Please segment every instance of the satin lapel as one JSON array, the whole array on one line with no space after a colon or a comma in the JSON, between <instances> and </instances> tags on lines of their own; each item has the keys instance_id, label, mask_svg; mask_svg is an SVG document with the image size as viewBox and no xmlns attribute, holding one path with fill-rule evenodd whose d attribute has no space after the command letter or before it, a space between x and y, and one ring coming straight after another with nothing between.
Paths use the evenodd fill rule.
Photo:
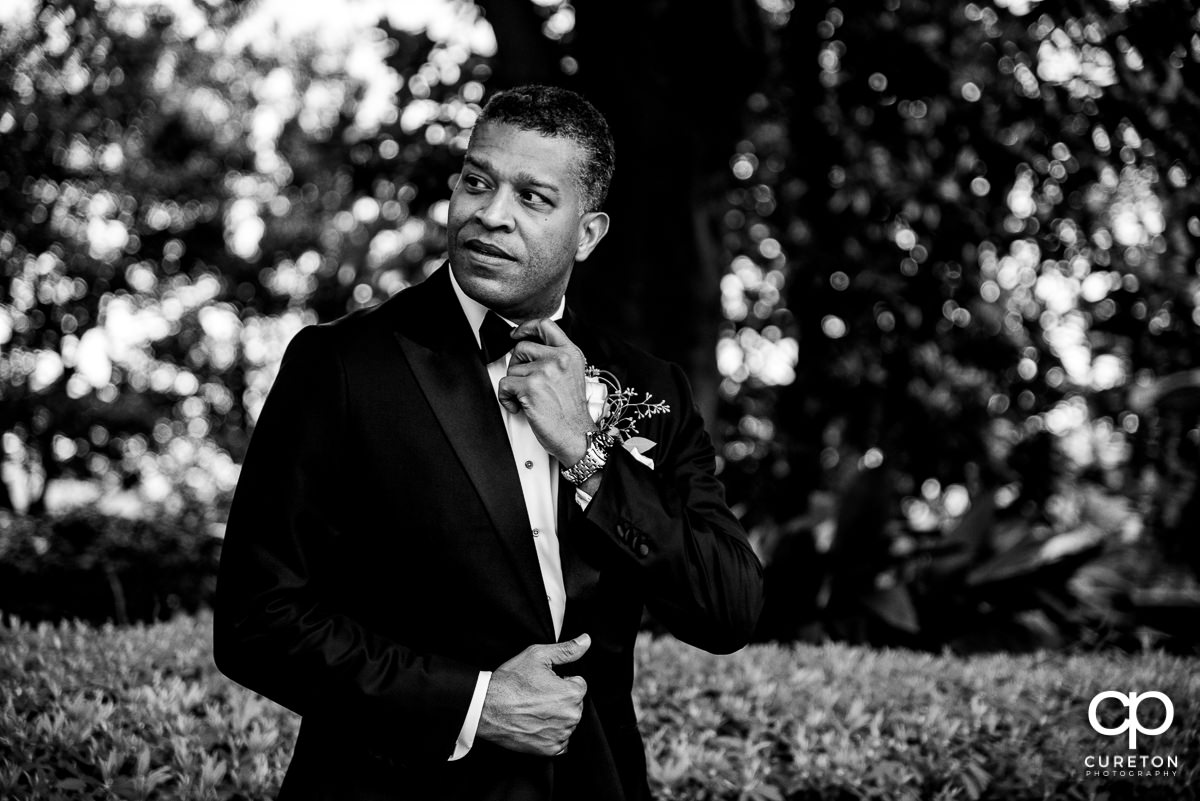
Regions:
<instances>
[{"instance_id":1,"label":"satin lapel","mask_svg":"<svg viewBox=\"0 0 1200 801\"><path fill-rule=\"evenodd\" d=\"M528 597L546 641L553 642L553 627L522 491L500 409L471 332L443 268L426 280L428 285L406 290L417 294L396 327L397 340L440 425L478 493L511 560L520 585Z\"/></svg>"}]
</instances>

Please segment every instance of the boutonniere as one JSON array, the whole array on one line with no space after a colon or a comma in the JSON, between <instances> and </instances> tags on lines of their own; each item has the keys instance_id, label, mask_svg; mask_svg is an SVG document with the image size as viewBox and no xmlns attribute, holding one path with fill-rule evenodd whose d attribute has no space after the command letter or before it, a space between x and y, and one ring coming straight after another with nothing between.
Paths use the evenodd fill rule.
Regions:
<instances>
[{"instance_id":1,"label":"boutonniere","mask_svg":"<svg viewBox=\"0 0 1200 801\"><path fill-rule=\"evenodd\" d=\"M589 414L600 429L615 441L620 443L635 459L653 469L655 461L644 454L656 446L655 442L636 435L636 427L639 421L660 413L668 413L671 407L664 401L654 401L651 393L643 393L641 400L636 400L636 390L632 387L622 387L618 379L610 372L588 366L585 370L585 388Z\"/></svg>"}]
</instances>

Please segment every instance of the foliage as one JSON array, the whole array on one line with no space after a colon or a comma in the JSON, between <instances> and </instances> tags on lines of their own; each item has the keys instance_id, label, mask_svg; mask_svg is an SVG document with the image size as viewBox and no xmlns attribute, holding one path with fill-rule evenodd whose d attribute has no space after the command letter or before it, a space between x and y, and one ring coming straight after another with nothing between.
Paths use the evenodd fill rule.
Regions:
<instances>
[{"instance_id":1,"label":"foliage","mask_svg":"<svg viewBox=\"0 0 1200 801\"><path fill-rule=\"evenodd\" d=\"M232 490L247 438L288 339L300 326L369 304L418 279L443 248L444 200L482 91L480 59L462 42L391 27L386 19L331 46L315 33L280 42L253 12L199 2L139 5L71 0L38 2L33 17L0 30L0 82L14 89L0 99L0 396L4 472L0 506L42 512L47 485L60 478L93 478L110 491L133 487L149 502L222 504Z\"/></svg>"},{"instance_id":2,"label":"foliage","mask_svg":"<svg viewBox=\"0 0 1200 801\"><path fill-rule=\"evenodd\" d=\"M726 482L764 538L791 531L803 539L791 547L837 563L840 553L859 560L859 588L867 595L894 579L895 553L917 542L952 551L967 508L1001 501L1018 532L1006 531L1002 520L977 533L977 541L1032 544L1069 531L1055 520L1054 504L1072 501L1077 483L1124 495L1147 523L1145 552L1189 553L1200 577L1194 533L1180 507L1197 508L1196 443L1200 441L1200 404L1145 404L1159 382L1195 363L1200 353L1200 286L1195 261L1200 230L1196 131L1200 99L1190 88L1200 79L1199 16L1193 4L1008 2L956 4L893 0L865 14L844 3L760 3L771 12L774 74L763 91L748 99L748 133L730 162L741 185L729 194L731 269L722 286L730 324L718 352L730 414L726 430ZM868 617L878 624L907 601L896 598ZM1124 547L1120 527L1106 529L1108 547ZM877 513L880 519L845 529L840 523ZM1071 573L1058 574L1056 592L1064 590ZM811 532L831 520L821 538Z\"/></svg>"},{"instance_id":3,"label":"foliage","mask_svg":"<svg viewBox=\"0 0 1200 801\"><path fill-rule=\"evenodd\" d=\"M30 621L77 619L98 623L164 620L182 612L194 613L212 603L221 541L205 531L200 512L180 517L163 515L132 519L79 510L62 516L29 517L0 511L0 611Z\"/></svg>"},{"instance_id":4,"label":"foliage","mask_svg":"<svg viewBox=\"0 0 1200 801\"><path fill-rule=\"evenodd\" d=\"M92 799L197 799L274 797L297 733L297 718L224 679L212 665L210 624L181 617L172 623L146 627L92 629L80 624L2 629L0 633L0 686L4 692L0 716L0 796L13 799L87 798Z\"/></svg>"},{"instance_id":5,"label":"foliage","mask_svg":"<svg viewBox=\"0 0 1200 801\"><path fill-rule=\"evenodd\" d=\"M1174 127L1200 114L1198 98L1177 86L1198 70L1188 40L1200 20L1180 6L1150 2L1125 10L1085 2L1081 13L1056 4L944 5L895 1L879 14L848 16L833 4L811 4L789 16L776 34L781 52L772 90L750 100L757 112L732 166L745 185L730 197L738 204L728 218L738 247L726 300L730 319L769 338L793 335L801 346L794 380L781 394L776 421L825 471L874 448L918 482L928 476L973 487L1024 477L1007 463L1014 445L1044 430L1060 436L1075 426L1059 411L1074 398L1094 398L1101 390L1138 387L1142 370L1165 374L1188 364L1199 341L1191 314L1199 286L1190 262L1200 227L1188 220L1198 201L1186 165L1196 163L1195 144ZM769 386L752 362L731 359L731 390ZM1109 408L1106 434L1120 442L1138 427ZM776 453L734 448L730 456L767 457Z\"/></svg>"},{"instance_id":6,"label":"foliage","mask_svg":"<svg viewBox=\"0 0 1200 801\"><path fill-rule=\"evenodd\" d=\"M1134 657L980 655L967 659L842 646L751 647L732 658L714 657L667 640L643 641L639 664L640 717L650 750L651 773L663 798L715 799L960 798L1026 799L1091 797L1106 790L1110 798L1195 798L1200 736L1194 725L1180 725L1143 752L1178 755L1181 767L1175 778L1124 781L1083 776L1084 755L1118 753L1087 724L1087 706L1094 693L1110 687L1161 687L1175 701L1176 721L1182 724L1200 700L1194 662L1150 654Z\"/></svg>"},{"instance_id":7,"label":"foliage","mask_svg":"<svg viewBox=\"0 0 1200 801\"><path fill-rule=\"evenodd\" d=\"M971 499L969 509L942 528L931 511L922 526L901 527L873 500L887 495L895 474L881 467L854 473L839 508L828 494L818 494L815 512L791 522L791 528L759 525L752 541L765 558L767 603L757 636L761 640L827 639L968 652L1001 648L1017 651L1067 647L1140 649L1150 643L1183 654L1197 654L1194 619L1200 604L1200 583L1186 565L1170 559L1145 534L1140 514L1127 498L1093 482L1057 481L1045 503L1045 517L1031 519L1015 502L1015 490ZM965 494L953 502L967 506Z\"/></svg>"},{"instance_id":8,"label":"foliage","mask_svg":"<svg viewBox=\"0 0 1200 801\"><path fill-rule=\"evenodd\" d=\"M755 646L729 657L713 657L669 639L639 640L635 700L647 746L651 785L663 799L765 799L920 798L1023 799L1108 797L1194 799L1200 776L1200 683L1194 662L1155 654L1116 657L1054 656L955 658L838 646ZM209 621L182 618L150 627L90 629L81 625L0 627L0 795L12 799L91 798L203 799L271 797L277 790L297 732L297 717L220 677L211 661ZM1162 736L1139 740L1139 754L1177 755L1180 767L1176 776L1132 779L1083 777L1083 755L1126 753L1087 725L1088 700L1102 689L1155 688L1173 698L1177 723ZM1146 726L1157 725L1148 704L1142 711Z\"/></svg>"}]
</instances>

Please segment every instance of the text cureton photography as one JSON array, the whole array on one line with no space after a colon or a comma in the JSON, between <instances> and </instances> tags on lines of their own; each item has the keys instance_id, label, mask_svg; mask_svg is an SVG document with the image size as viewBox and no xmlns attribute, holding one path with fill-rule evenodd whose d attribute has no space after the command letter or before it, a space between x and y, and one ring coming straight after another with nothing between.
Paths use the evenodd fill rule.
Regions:
<instances>
[{"instance_id":1,"label":"text cureton photography","mask_svg":"<svg viewBox=\"0 0 1200 801\"><path fill-rule=\"evenodd\" d=\"M1179 760L1177 756L1143 755L1126 756L1118 755L1089 755L1084 759L1085 775L1089 777L1118 777L1122 778L1176 776L1179 766Z\"/></svg>"}]
</instances>

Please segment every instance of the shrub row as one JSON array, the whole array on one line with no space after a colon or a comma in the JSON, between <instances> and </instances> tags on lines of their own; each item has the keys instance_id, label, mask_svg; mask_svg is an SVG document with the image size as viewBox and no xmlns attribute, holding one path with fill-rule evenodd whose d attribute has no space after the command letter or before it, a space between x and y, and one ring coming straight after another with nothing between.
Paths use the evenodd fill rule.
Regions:
<instances>
[{"instance_id":1,"label":"shrub row","mask_svg":"<svg viewBox=\"0 0 1200 801\"><path fill-rule=\"evenodd\" d=\"M110 620L120 623L166 620L182 612L193 614L211 603L219 558L220 540L204 532L204 523L193 515L133 519L80 510L57 516L23 516L0 511L0 611L32 621L79 619L98 624Z\"/></svg>"},{"instance_id":2,"label":"shrub row","mask_svg":"<svg viewBox=\"0 0 1200 801\"><path fill-rule=\"evenodd\" d=\"M1157 654L1134 656L992 656L960 658L837 646L752 647L728 658L708 655L672 640L641 637L635 697L647 746L651 784L662 799L814 800L819 799L1196 799L1200 768L1200 662ZM203 617L150 626L93 628L80 624L0 627L0 799L261 799L276 793L298 729L297 717L222 678L211 661L209 620ZM1095 693L1106 690L1164 691L1174 702L1175 724L1160 737L1141 737L1137 754L1177 758L1173 776L1086 776L1085 756L1126 756L1126 738L1100 736L1087 723L1087 707ZM1139 709L1143 726L1152 727L1162 720L1162 708L1150 701ZM1119 705L1102 706L1103 722L1111 728L1122 718Z\"/></svg>"},{"instance_id":3,"label":"shrub row","mask_svg":"<svg viewBox=\"0 0 1200 801\"><path fill-rule=\"evenodd\" d=\"M1200 660L1161 655L985 655L959 657L845 646L753 646L732 657L713 656L665 639L641 642L636 696L654 785L663 799L885 799L903 801L930 799L1195 799L1200 785ZM1177 756L1180 768L1174 776L1087 776L1086 757L1127 756L1127 738L1100 736L1088 723L1088 704L1099 691L1153 690L1165 692L1174 702L1174 725L1160 737L1142 737L1137 744L1140 756ZM1139 710L1144 727L1161 724L1164 709L1148 701ZM1099 708L1103 725L1120 726L1122 708L1111 701Z\"/></svg>"}]
</instances>

